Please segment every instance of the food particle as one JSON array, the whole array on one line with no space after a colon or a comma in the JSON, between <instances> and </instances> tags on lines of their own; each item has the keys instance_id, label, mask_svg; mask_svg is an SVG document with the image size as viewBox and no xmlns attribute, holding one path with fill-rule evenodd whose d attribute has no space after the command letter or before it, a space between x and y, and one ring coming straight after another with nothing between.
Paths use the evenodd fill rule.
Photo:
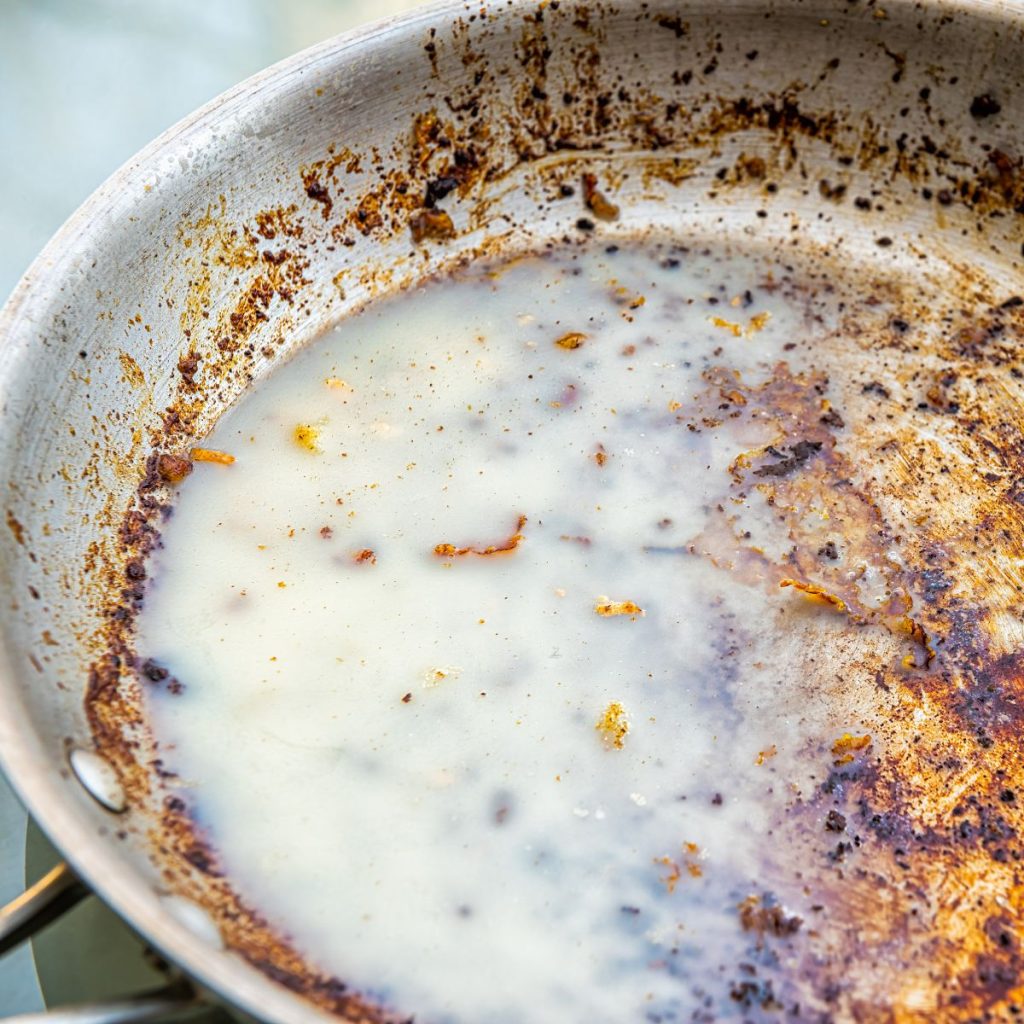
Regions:
<instances>
[{"instance_id":1,"label":"food particle","mask_svg":"<svg viewBox=\"0 0 1024 1024\"><path fill-rule=\"evenodd\" d=\"M506 553L515 550L524 538L522 531L527 521L526 515L519 515L516 532L500 544L480 548L469 546L459 548L450 543L441 543L434 546L434 555L447 558L474 555L483 557Z\"/></svg>"},{"instance_id":2,"label":"food particle","mask_svg":"<svg viewBox=\"0 0 1024 1024\"><path fill-rule=\"evenodd\" d=\"M567 350L574 350L580 348L588 336L580 332L568 332L555 340L555 345Z\"/></svg>"},{"instance_id":3,"label":"food particle","mask_svg":"<svg viewBox=\"0 0 1024 1024\"><path fill-rule=\"evenodd\" d=\"M455 234L455 229L451 217L445 212L440 210L424 209L414 214L410 221L410 229L414 242L418 244L426 240L440 241L452 238Z\"/></svg>"},{"instance_id":4,"label":"food particle","mask_svg":"<svg viewBox=\"0 0 1024 1024\"><path fill-rule=\"evenodd\" d=\"M609 749L623 749L625 738L629 730L629 726L626 713L622 704L616 701L612 701L607 706L596 724L595 728L600 734L605 747Z\"/></svg>"},{"instance_id":5,"label":"food particle","mask_svg":"<svg viewBox=\"0 0 1024 1024\"><path fill-rule=\"evenodd\" d=\"M322 450L319 445L320 430L315 424L297 424L293 431L293 440L301 447L314 454L319 454Z\"/></svg>"},{"instance_id":6,"label":"food particle","mask_svg":"<svg viewBox=\"0 0 1024 1024\"><path fill-rule=\"evenodd\" d=\"M753 931L762 936L769 934L778 937L785 937L797 933L803 922L799 916L786 914L783 908L768 895L763 898L751 894L738 905L740 921L744 931Z\"/></svg>"},{"instance_id":7,"label":"food particle","mask_svg":"<svg viewBox=\"0 0 1024 1024\"><path fill-rule=\"evenodd\" d=\"M603 617L629 616L634 620L638 617L645 617L645 611L633 601L611 601L608 597L602 596L597 599L594 609L597 614Z\"/></svg>"},{"instance_id":8,"label":"food particle","mask_svg":"<svg viewBox=\"0 0 1024 1024\"><path fill-rule=\"evenodd\" d=\"M594 215L601 220L612 221L618 218L620 210L617 205L609 201L597 187L597 180L596 175L586 172L583 176L583 183L584 199L587 206Z\"/></svg>"},{"instance_id":9,"label":"food particle","mask_svg":"<svg viewBox=\"0 0 1024 1024\"><path fill-rule=\"evenodd\" d=\"M826 591L823 587L812 583L804 582L789 578L783 578L779 584L780 588L792 587L804 593L810 598L832 605L840 612L847 611L846 603L839 597Z\"/></svg>"},{"instance_id":10,"label":"food particle","mask_svg":"<svg viewBox=\"0 0 1024 1024\"><path fill-rule=\"evenodd\" d=\"M456 679L461 672L461 669L456 667L441 667L429 670L424 677L424 686L427 688L433 688L438 686L449 679Z\"/></svg>"},{"instance_id":11,"label":"food particle","mask_svg":"<svg viewBox=\"0 0 1024 1024\"><path fill-rule=\"evenodd\" d=\"M190 459L174 455L164 454L159 456L156 467L158 475L166 482L176 484L185 479L192 471L193 465Z\"/></svg>"},{"instance_id":12,"label":"food particle","mask_svg":"<svg viewBox=\"0 0 1024 1024\"><path fill-rule=\"evenodd\" d=\"M834 763L837 767L849 763L854 759L854 753L867 748L871 743L870 735L855 736L849 733L845 733L832 744L832 752L837 758Z\"/></svg>"},{"instance_id":13,"label":"food particle","mask_svg":"<svg viewBox=\"0 0 1024 1024\"><path fill-rule=\"evenodd\" d=\"M200 448L192 448L191 455L192 460L196 462L208 462L223 465L231 465L236 461L234 456L228 453L214 449Z\"/></svg>"}]
</instances>

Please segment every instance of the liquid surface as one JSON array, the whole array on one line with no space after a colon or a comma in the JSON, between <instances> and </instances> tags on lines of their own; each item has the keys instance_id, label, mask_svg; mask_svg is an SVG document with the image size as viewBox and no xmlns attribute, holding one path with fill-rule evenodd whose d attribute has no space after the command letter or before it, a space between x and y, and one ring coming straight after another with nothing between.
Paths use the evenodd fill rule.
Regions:
<instances>
[{"instance_id":1,"label":"liquid surface","mask_svg":"<svg viewBox=\"0 0 1024 1024\"><path fill-rule=\"evenodd\" d=\"M315 963L383 1005L429 1024L670 1021L768 1017L802 999L807 1014L829 1010L823 958L846 940L807 953L807 943L837 927L837 884L856 846L835 794L835 778L886 758L886 730L905 698L876 680L921 671L936 653L913 619L897 537L862 488L873 467L842 454L849 421L875 416L883 389L849 341L850 296L827 278L733 251L652 245L562 252L475 271L369 307L278 371L224 417L204 446L233 454L234 464L196 463L154 557L137 649L169 674L148 685L152 724L180 792L239 891ZM837 980L866 966L865 999L891 1000L907 972L897 949L832 965ZM885 298L858 309L858 331L890 329Z\"/></svg>"}]
</instances>

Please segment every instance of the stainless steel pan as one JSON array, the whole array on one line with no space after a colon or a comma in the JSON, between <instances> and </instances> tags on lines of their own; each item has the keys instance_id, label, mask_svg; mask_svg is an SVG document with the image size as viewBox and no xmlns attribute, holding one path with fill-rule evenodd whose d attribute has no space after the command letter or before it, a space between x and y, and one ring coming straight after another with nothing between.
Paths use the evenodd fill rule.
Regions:
<instances>
[{"instance_id":1,"label":"stainless steel pan","mask_svg":"<svg viewBox=\"0 0 1024 1024\"><path fill-rule=\"evenodd\" d=\"M127 660L138 571L175 466L165 460L187 448L252 381L367 299L468 258L592 232L593 215L559 186L594 172L621 210L613 232L638 233L655 225L681 234L755 238L802 246L834 245L875 271L874 282L927 265L969 295L1015 295L1022 263L1024 19L1018 6L996 0L914 3L904 0L723 0L464 4L446 1L325 43L252 78L167 132L105 183L65 225L24 277L0 316L0 478L3 484L0 578L7 603L0 652L0 749L5 770L30 810L81 878L204 989L264 1021L306 1021L333 1010L357 1019L374 1017L264 927L224 879L210 874L186 822L163 802L159 757L147 732ZM992 633L1005 716L1016 722L1013 604L1001 591L989 603L1007 613ZM1020 461L1012 431L994 432L1009 477ZM982 1010L1006 1011L1010 987L978 1003ZM911 998L891 1020L925 1020ZM61 873L49 893L66 890L70 876Z\"/></svg>"}]
</instances>

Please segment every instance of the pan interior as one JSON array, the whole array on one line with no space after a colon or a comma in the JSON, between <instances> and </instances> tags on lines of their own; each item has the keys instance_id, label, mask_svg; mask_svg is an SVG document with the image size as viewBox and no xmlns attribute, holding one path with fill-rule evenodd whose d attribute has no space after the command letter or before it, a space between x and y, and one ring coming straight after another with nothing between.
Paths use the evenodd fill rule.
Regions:
<instances>
[{"instance_id":1,"label":"pan interior","mask_svg":"<svg viewBox=\"0 0 1024 1024\"><path fill-rule=\"evenodd\" d=\"M878 1013L894 999L939 1001L946 985L965 985L934 890L937 875L958 877L980 899L968 929L989 930L1001 875L976 875L978 860L996 856L984 840L950 843L947 829L970 819L962 788L1006 819L1016 800L997 724L950 694L971 689L1000 657L999 619L964 580L977 531L1007 510L1007 480L977 430L1019 404L1016 352L996 357L1018 323L1020 300L1006 293L965 305L947 277L845 265L835 253L703 238L646 236L567 245L469 268L367 307L261 382L205 439L148 566L148 593L138 626L139 671L175 807L192 822L195 864L228 878L323 974L343 978L371 1005L430 1021L526 1020L537 1005L560 1005L570 1020L682 1020L698 1004L715 1020L797 1005L825 1013L838 997ZM984 555L1004 567L1013 543L1003 536Z\"/></svg>"}]
</instances>

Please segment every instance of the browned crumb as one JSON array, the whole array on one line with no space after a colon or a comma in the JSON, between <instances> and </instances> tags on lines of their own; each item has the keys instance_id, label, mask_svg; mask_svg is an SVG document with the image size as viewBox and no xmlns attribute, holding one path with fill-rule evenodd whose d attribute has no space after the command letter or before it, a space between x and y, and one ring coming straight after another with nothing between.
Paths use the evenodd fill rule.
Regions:
<instances>
[{"instance_id":1,"label":"browned crumb","mask_svg":"<svg viewBox=\"0 0 1024 1024\"><path fill-rule=\"evenodd\" d=\"M622 749L629 727L625 710L622 704L616 701L611 701L594 727L601 735L602 741L608 749Z\"/></svg>"},{"instance_id":2,"label":"browned crumb","mask_svg":"<svg viewBox=\"0 0 1024 1024\"><path fill-rule=\"evenodd\" d=\"M407 692L401 699L403 703L407 704L411 702L413 698L412 692Z\"/></svg>"},{"instance_id":3,"label":"browned crumb","mask_svg":"<svg viewBox=\"0 0 1024 1024\"><path fill-rule=\"evenodd\" d=\"M871 735L854 736L849 733L845 733L832 744L832 752L838 759L834 762L837 766L849 763L853 760L854 753L868 747L871 743Z\"/></svg>"},{"instance_id":4,"label":"browned crumb","mask_svg":"<svg viewBox=\"0 0 1024 1024\"><path fill-rule=\"evenodd\" d=\"M765 311L751 317L746 327L736 322L728 320L718 316L713 316L709 318L712 325L729 331L735 337L745 337L749 338L764 328L771 316L770 312Z\"/></svg>"},{"instance_id":5,"label":"browned crumb","mask_svg":"<svg viewBox=\"0 0 1024 1024\"><path fill-rule=\"evenodd\" d=\"M728 330L734 337L740 337L743 332L742 326L736 322L730 321L718 316L711 316L710 321L714 326Z\"/></svg>"},{"instance_id":6,"label":"browned crumb","mask_svg":"<svg viewBox=\"0 0 1024 1024\"><path fill-rule=\"evenodd\" d=\"M667 867L670 871L662 880L670 894L674 892L677 884L682 879L682 869L680 864L670 856L665 855L654 859L654 863ZM698 860L700 849L696 843L686 841L682 848L685 854L684 863L688 874L695 879L703 876L703 869Z\"/></svg>"},{"instance_id":7,"label":"browned crumb","mask_svg":"<svg viewBox=\"0 0 1024 1024\"><path fill-rule=\"evenodd\" d=\"M599 467L603 467L607 463L608 457L603 445L598 444L597 449L593 456L595 461Z\"/></svg>"},{"instance_id":8,"label":"browned crumb","mask_svg":"<svg viewBox=\"0 0 1024 1024\"><path fill-rule=\"evenodd\" d=\"M804 593L809 597L829 604L835 607L838 611L843 612L847 610L846 603L839 597L826 591L823 587L812 583L804 582L789 578L783 578L779 584L781 588L791 587Z\"/></svg>"},{"instance_id":9,"label":"browned crumb","mask_svg":"<svg viewBox=\"0 0 1024 1024\"><path fill-rule=\"evenodd\" d=\"M682 876L680 868L678 864L668 856L663 856L655 859L654 863L662 865L669 868L669 872L662 880L670 894L674 892L677 885Z\"/></svg>"},{"instance_id":10,"label":"browned crumb","mask_svg":"<svg viewBox=\"0 0 1024 1024\"><path fill-rule=\"evenodd\" d=\"M595 604L594 610L599 616L606 617L623 616L627 615L634 619L645 616L645 611L633 601L612 601L606 597L600 597Z\"/></svg>"},{"instance_id":11,"label":"browned crumb","mask_svg":"<svg viewBox=\"0 0 1024 1024\"><path fill-rule=\"evenodd\" d=\"M192 471L193 465L190 459L180 456L168 454L163 454L158 457L156 468L158 475L166 482L176 484L184 480Z\"/></svg>"},{"instance_id":12,"label":"browned crumb","mask_svg":"<svg viewBox=\"0 0 1024 1024\"><path fill-rule=\"evenodd\" d=\"M587 206L600 220L612 221L618 218L620 211L618 206L607 199L597 188L597 180L596 175L586 172L583 176L583 189L584 199Z\"/></svg>"},{"instance_id":13,"label":"browned crumb","mask_svg":"<svg viewBox=\"0 0 1024 1024\"><path fill-rule=\"evenodd\" d=\"M333 535L333 529L329 526L325 525L319 529L319 534L324 540L330 539Z\"/></svg>"},{"instance_id":14,"label":"browned crumb","mask_svg":"<svg viewBox=\"0 0 1024 1024\"><path fill-rule=\"evenodd\" d=\"M320 431L316 425L312 424L297 424L293 431L293 440L301 447L312 453L320 453L319 439Z\"/></svg>"},{"instance_id":15,"label":"browned crumb","mask_svg":"<svg viewBox=\"0 0 1024 1024\"><path fill-rule=\"evenodd\" d=\"M410 230L414 241L418 244L427 239L437 241L449 239L455 236L455 228L450 216L445 211L424 209L416 212L410 220Z\"/></svg>"},{"instance_id":16,"label":"browned crumb","mask_svg":"<svg viewBox=\"0 0 1024 1024\"><path fill-rule=\"evenodd\" d=\"M916 620L909 616L904 616L900 621L900 625L905 628L912 641L920 646L923 657L923 663L919 663L913 654L908 654L901 660L905 668L927 668L936 656L936 650L931 644L926 631Z\"/></svg>"},{"instance_id":17,"label":"browned crumb","mask_svg":"<svg viewBox=\"0 0 1024 1024\"><path fill-rule=\"evenodd\" d=\"M353 555L353 561L358 564L365 563L376 564L377 559L375 553L372 549L362 549L362 550Z\"/></svg>"},{"instance_id":18,"label":"browned crumb","mask_svg":"<svg viewBox=\"0 0 1024 1024\"><path fill-rule=\"evenodd\" d=\"M755 761L756 766L762 766L767 760L773 757L777 754L777 748L774 743L767 748L759 752Z\"/></svg>"},{"instance_id":19,"label":"browned crumb","mask_svg":"<svg viewBox=\"0 0 1024 1024\"><path fill-rule=\"evenodd\" d=\"M231 465L236 461L234 456L219 450L198 447L191 450L191 459L196 462L209 462L224 465Z\"/></svg>"},{"instance_id":20,"label":"browned crumb","mask_svg":"<svg viewBox=\"0 0 1024 1024\"><path fill-rule=\"evenodd\" d=\"M745 333L749 337L763 329L771 317L770 312L765 311L751 317Z\"/></svg>"},{"instance_id":21,"label":"browned crumb","mask_svg":"<svg viewBox=\"0 0 1024 1024\"><path fill-rule=\"evenodd\" d=\"M760 897L751 895L738 905L741 925L745 931L755 931L761 936L769 934L779 937L789 936L798 931L803 922L799 916L787 916L782 907L776 904L766 906Z\"/></svg>"},{"instance_id":22,"label":"browned crumb","mask_svg":"<svg viewBox=\"0 0 1024 1024\"><path fill-rule=\"evenodd\" d=\"M524 538L522 532L527 520L526 515L519 515L516 532L500 544L479 548L470 546L459 548L449 543L442 543L435 546L434 553L441 557L460 557L468 555L474 555L482 557L507 553L515 550Z\"/></svg>"},{"instance_id":23,"label":"browned crumb","mask_svg":"<svg viewBox=\"0 0 1024 1024\"><path fill-rule=\"evenodd\" d=\"M554 344L557 346L567 350L574 350L580 348L587 339L587 335L581 332L567 332L555 340Z\"/></svg>"}]
</instances>

